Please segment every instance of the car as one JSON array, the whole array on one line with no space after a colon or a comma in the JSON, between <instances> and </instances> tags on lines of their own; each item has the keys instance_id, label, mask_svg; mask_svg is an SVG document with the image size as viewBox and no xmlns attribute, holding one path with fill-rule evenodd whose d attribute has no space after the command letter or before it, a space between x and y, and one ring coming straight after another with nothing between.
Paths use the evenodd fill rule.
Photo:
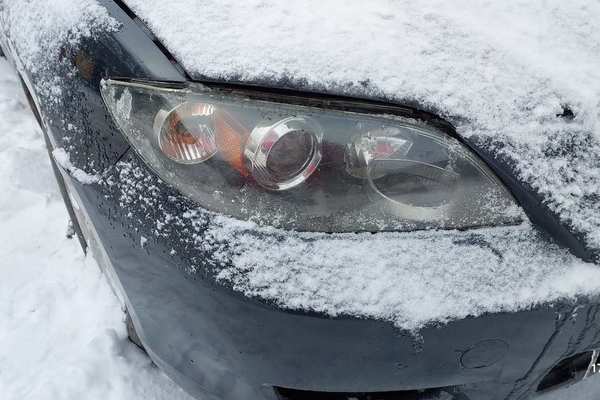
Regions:
<instances>
[{"instance_id":1,"label":"car","mask_svg":"<svg viewBox=\"0 0 600 400\"><path fill-rule=\"evenodd\" d=\"M473 39L472 32L492 33L515 11L496 5L465 7L464 15L438 1L437 8L379 1L360 5L304 0L290 5L276 2L170 2L131 0L0 1L0 47L17 72L43 132L56 178L81 247L95 257L126 310L129 335L171 379L200 400L406 400L429 399L482 400L535 398L596 377L600 347L600 295L598 194L600 149L594 110L600 91L591 77L598 66L597 49L584 23L571 30L563 14L538 4L523 5L525 16L544 14L565 37L549 35L564 45L549 46L534 31L543 25L516 24L517 34L501 37L502 50ZM489 25L476 23L465 30L450 28L474 9ZM594 12L581 7L571 10L575 21L589 21ZM565 48L585 60L571 69ZM531 39L537 54L517 45ZM584 42L569 43L571 32Z\"/></svg>"}]
</instances>

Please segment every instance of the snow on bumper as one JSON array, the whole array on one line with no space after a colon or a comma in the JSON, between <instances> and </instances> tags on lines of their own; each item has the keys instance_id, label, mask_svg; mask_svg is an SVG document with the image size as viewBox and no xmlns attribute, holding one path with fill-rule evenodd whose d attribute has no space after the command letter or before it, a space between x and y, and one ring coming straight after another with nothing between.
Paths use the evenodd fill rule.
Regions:
<instances>
[{"instance_id":1,"label":"snow on bumper","mask_svg":"<svg viewBox=\"0 0 600 400\"><path fill-rule=\"evenodd\" d=\"M226 245L220 254L230 262L217 275L219 280L232 283L234 288L250 296L259 296L291 309L307 309L334 315L345 314L393 321L399 327L412 330L421 328L428 323L479 315L486 312L515 311L555 300L598 293L600 288L600 270L594 264L586 264L555 245L547 242L529 226L484 229L467 232L421 232L409 234L382 233L378 234L339 234L335 235L282 232L234 222L219 216L211 224L207 235Z\"/></svg>"},{"instance_id":2,"label":"snow on bumper","mask_svg":"<svg viewBox=\"0 0 600 400\"><path fill-rule=\"evenodd\" d=\"M551 242L528 224L466 231L426 231L410 233L346 234L307 233L286 231L236 220L198 208L182 197L171 195L162 182L132 157L131 161L117 164L118 178L108 180L107 184L117 191L123 208L140 207L153 212L148 222L140 221L140 227L152 224L153 239L167 238L185 243L203 257L191 258L187 271L190 275L205 274L209 269L214 279L250 297L257 297L286 309L315 311L332 316L344 315L392 321L399 328L415 331L430 323L443 322L490 312L517 311L553 301L574 299L579 296L600 294L600 271L595 264L586 263ZM163 211L163 201L185 205L176 213ZM152 239L145 245L152 246Z\"/></svg>"}]
</instances>

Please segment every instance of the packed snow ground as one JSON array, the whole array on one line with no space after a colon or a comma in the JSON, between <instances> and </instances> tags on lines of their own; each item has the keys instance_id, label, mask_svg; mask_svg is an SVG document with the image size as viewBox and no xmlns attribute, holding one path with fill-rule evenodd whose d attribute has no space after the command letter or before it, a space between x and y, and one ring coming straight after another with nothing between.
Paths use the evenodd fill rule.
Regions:
<instances>
[{"instance_id":1,"label":"packed snow ground","mask_svg":"<svg viewBox=\"0 0 600 400\"><path fill-rule=\"evenodd\" d=\"M0 398L4 400L93 400L134 400L182 400L191 398L154 367L148 357L128 341L121 306L94 261L83 256L77 240L65 239L68 218L53 177L39 129L24 100L17 80L4 60L0 60L0 270L2 276L0 280Z\"/></svg>"}]
</instances>

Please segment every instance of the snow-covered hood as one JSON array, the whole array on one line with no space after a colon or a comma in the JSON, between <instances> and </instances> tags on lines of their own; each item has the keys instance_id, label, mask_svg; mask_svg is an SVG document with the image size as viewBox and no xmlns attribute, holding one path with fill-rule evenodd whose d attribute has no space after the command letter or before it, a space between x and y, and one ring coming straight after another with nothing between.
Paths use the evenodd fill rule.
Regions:
<instances>
[{"instance_id":1,"label":"snow-covered hood","mask_svg":"<svg viewBox=\"0 0 600 400\"><path fill-rule=\"evenodd\" d=\"M600 3L578 0L479 2L466 0L415 2L411 0L378 0L350 2L343 0L299 0L292 2L269 0L126 0L127 4L142 18L193 78L240 81L386 99L397 102L407 101L435 111L454 124L459 135L472 140L486 138L502 145L491 152L515 162L516 177L539 193L552 212L593 251L600 249L600 33L596 26L600 16ZM575 119L559 117L566 108L573 111Z\"/></svg>"}]
</instances>

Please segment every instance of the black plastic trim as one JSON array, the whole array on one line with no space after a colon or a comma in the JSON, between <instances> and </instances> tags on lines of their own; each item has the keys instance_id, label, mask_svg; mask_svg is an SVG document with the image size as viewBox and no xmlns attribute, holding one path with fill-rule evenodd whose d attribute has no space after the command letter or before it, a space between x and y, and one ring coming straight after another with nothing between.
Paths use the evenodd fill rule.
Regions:
<instances>
[{"instance_id":1,"label":"black plastic trim","mask_svg":"<svg viewBox=\"0 0 600 400\"><path fill-rule=\"evenodd\" d=\"M463 394L455 394L455 388L430 389L402 391L350 393L342 392L322 392L298 390L278 387L274 388L280 400L429 400L440 399L443 394L450 400L470 400Z\"/></svg>"},{"instance_id":2,"label":"black plastic trim","mask_svg":"<svg viewBox=\"0 0 600 400\"><path fill-rule=\"evenodd\" d=\"M135 13L130 7L125 4L123 0L113 0L114 3L129 17L134 21L173 65L181 74L185 76L187 80L191 80L191 78L173 55L154 34L142 19L138 17Z\"/></svg>"}]
</instances>

